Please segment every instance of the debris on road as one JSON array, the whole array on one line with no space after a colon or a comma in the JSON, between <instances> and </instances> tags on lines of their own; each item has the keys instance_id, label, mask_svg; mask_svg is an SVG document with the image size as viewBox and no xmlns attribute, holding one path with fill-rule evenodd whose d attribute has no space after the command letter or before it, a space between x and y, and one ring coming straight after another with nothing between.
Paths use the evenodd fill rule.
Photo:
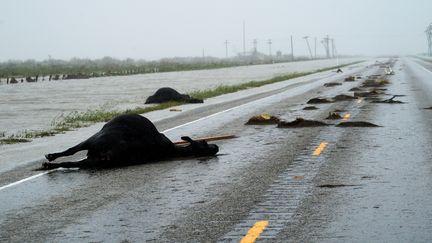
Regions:
<instances>
[{"instance_id":1,"label":"debris on road","mask_svg":"<svg viewBox=\"0 0 432 243\"><path fill-rule=\"evenodd\" d=\"M307 106L302 109L304 110L315 110L320 109L314 106Z\"/></svg>"},{"instance_id":2,"label":"debris on road","mask_svg":"<svg viewBox=\"0 0 432 243\"><path fill-rule=\"evenodd\" d=\"M339 114L336 112L329 112L329 114L327 118L324 119L335 120L342 119L343 117Z\"/></svg>"},{"instance_id":3,"label":"debris on road","mask_svg":"<svg viewBox=\"0 0 432 243\"><path fill-rule=\"evenodd\" d=\"M331 87L335 86L342 85L342 83L334 82L328 82L330 83L325 83L324 86L327 87Z\"/></svg>"},{"instance_id":4,"label":"debris on road","mask_svg":"<svg viewBox=\"0 0 432 243\"><path fill-rule=\"evenodd\" d=\"M371 91L355 92L354 91L354 96L357 97L367 97L376 96L382 94L383 94L383 92L379 90L375 89Z\"/></svg>"},{"instance_id":5,"label":"debris on road","mask_svg":"<svg viewBox=\"0 0 432 243\"><path fill-rule=\"evenodd\" d=\"M384 79L368 79L364 81L362 85L364 87L380 87L386 85L390 83L388 80Z\"/></svg>"},{"instance_id":6,"label":"debris on road","mask_svg":"<svg viewBox=\"0 0 432 243\"><path fill-rule=\"evenodd\" d=\"M237 136L232 134L225 134L227 135L212 136L199 138L196 138L193 140L198 142L201 141L214 141L230 139L237 138ZM179 141L172 142L177 145L183 144L187 144L190 142L183 140Z\"/></svg>"},{"instance_id":7,"label":"debris on road","mask_svg":"<svg viewBox=\"0 0 432 243\"><path fill-rule=\"evenodd\" d=\"M347 82L351 82L356 80L357 79L353 76L350 76L344 79L346 80L343 81Z\"/></svg>"},{"instance_id":8,"label":"debris on road","mask_svg":"<svg viewBox=\"0 0 432 243\"><path fill-rule=\"evenodd\" d=\"M335 126L338 127L382 127L380 126L369 122L359 121L350 121L346 122L342 122Z\"/></svg>"},{"instance_id":9,"label":"debris on road","mask_svg":"<svg viewBox=\"0 0 432 243\"><path fill-rule=\"evenodd\" d=\"M304 176L300 176L296 175L298 176L293 176L293 179L297 181L299 181L304 180Z\"/></svg>"},{"instance_id":10,"label":"debris on road","mask_svg":"<svg viewBox=\"0 0 432 243\"><path fill-rule=\"evenodd\" d=\"M348 91L360 91L363 90L357 87L355 87L353 88L352 88Z\"/></svg>"},{"instance_id":11,"label":"debris on road","mask_svg":"<svg viewBox=\"0 0 432 243\"><path fill-rule=\"evenodd\" d=\"M345 187L349 187L358 186L360 185L346 184L321 184L323 185L319 185L318 187L323 188L332 188Z\"/></svg>"},{"instance_id":12,"label":"debris on road","mask_svg":"<svg viewBox=\"0 0 432 243\"><path fill-rule=\"evenodd\" d=\"M330 125L329 124L319 121L312 120L308 120L301 118L295 118L297 119L291 122L282 121L280 122L279 123L277 127L280 128L292 128L309 127L326 126Z\"/></svg>"},{"instance_id":13,"label":"debris on road","mask_svg":"<svg viewBox=\"0 0 432 243\"><path fill-rule=\"evenodd\" d=\"M334 97L333 98L334 101L344 101L358 99L358 97L348 95L342 94L341 95L337 95Z\"/></svg>"},{"instance_id":14,"label":"debris on road","mask_svg":"<svg viewBox=\"0 0 432 243\"><path fill-rule=\"evenodd\" d=\"M259 115L251 117L245 124L246 125L267 125L278 124L280 120L278 117L265 113Z\"/></svg>"},{"instance_id":15,"label":"debris on road","mask_svg":"<svg viewBox=\"0 0 432 243\"><path fill-rule=\"evenodd\" d=\"M403 95L392 95L394 96L388 99L382 100L371 101L373 102L371 103L379 103L394 104L403 104L406 103L398 100L394 100L394 98L399 97L405 96Z\"/></svg>"},{"instance_id":16,"label":"debris on road","mask_svg":"<svg viewBox=\"0 0 432 243\"><path fill-rule=\"evenodd\" d=\"M314 98L310 99L307 103L308 104L316 104L327 103L331 103L332 101L328 99L324 98Z\"/></svg>"}]
</instances>

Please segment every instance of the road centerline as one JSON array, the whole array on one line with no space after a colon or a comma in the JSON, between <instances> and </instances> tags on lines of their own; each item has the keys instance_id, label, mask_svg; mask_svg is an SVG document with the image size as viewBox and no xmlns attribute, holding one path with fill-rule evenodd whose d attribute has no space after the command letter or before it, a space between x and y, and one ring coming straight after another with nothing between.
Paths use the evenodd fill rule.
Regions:
<instances>
[{"instance_id":1,"label":"road centerline","mask_svg":"<svg viewBox=\"0 0 432 243\"><path fill-rule=\"evenodd\" d=\"M327 142L321 142L319 146L314 150L313 155L315 156L319 156L321 154L328 144Z\"/></svg>"},{"instance_id":2,"label":"road centerline","mask_svg":"<svg viewBox=\"0 0 432 243\"><path fill-rule=\"evenodd\" d=\"M240 243L251 243L255 242L255 241L265 229L269 224L269 222L264 220L263 221L259 221L254 224L253 226L241 240Z\"/></svg>"}]
</instances>

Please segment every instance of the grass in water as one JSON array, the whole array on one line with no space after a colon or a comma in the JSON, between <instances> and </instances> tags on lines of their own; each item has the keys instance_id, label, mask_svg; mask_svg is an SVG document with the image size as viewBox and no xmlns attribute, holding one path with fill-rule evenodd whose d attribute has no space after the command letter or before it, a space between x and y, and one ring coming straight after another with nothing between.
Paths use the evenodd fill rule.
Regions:
<instances>
[{"instance_id":1,"label":"grass in water","mask_svg":"<svg viewBox=\"0 0 432 243\"><path fill-rule=\"evenodd\" d=\"M106 122L117 116L124 114L141 114L185 104L181 102L167 102L164 103L146 107L140 107L123 111L110 111L103 109L91 110L84 112L73 112L65 116L62 116L52 123L53 128L48 130L34 131L26 131L22 134L18 135L13 135L3 138L0 135L0 144L9 144L26 142L30 142L32 138L51 136L70 130L88 126L100 122ZM331 70L358 63L360 62L357 62L321 69L309 72L299 72L291 73L286 75L276 76L270 79L257 81L251 81L236 85L222 85L212 89L190 92L189 95L195 98L201 99L205 99L225 94L232 93L242 90L258 87L266 85L316 73Z\"/></svg>"}]
</instances>

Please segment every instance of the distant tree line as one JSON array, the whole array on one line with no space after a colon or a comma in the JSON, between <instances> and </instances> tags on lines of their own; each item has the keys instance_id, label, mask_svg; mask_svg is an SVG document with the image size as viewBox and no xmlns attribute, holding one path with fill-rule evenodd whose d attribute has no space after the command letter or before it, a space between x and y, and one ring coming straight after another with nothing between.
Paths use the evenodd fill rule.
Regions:
<instances>
[{"instance_id":1,"label":"distant tree line","mask_svg":"<svg viewBox=\"0 0 432 243\"><path fill-rule=\"evenodd\" d=\"M240 56L230 58L200 57L183 57L165 58L155 61L137 60L129 58L122 60L110 57L104 57L100 59L77 58L73 58L69 60L49 59L41 61L31 60L19 61L21 60L11 60L4 62L0 62L0 78L15 82L37 82L39 78L46 78L50 80L67 79L74 79L95 77L138 74L158 72L163 72L219 68L244 65L259 64L292 61L291 55L280 55L272 57L255 53L254 55ZM305 60L308 58L296 58L296 60Z\"/></svg>"}]
</instances>

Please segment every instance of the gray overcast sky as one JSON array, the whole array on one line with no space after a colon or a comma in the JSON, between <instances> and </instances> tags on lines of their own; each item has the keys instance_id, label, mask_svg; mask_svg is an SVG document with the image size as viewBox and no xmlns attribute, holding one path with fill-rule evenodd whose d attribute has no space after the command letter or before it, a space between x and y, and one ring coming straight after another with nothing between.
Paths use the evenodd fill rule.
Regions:
<instances>
[{"instance_id":1,"label":"gray overcast sky","mask_svg":"<svg viewBox=\"0 0 432 243\"><path fill-rule=\"evenodd\" d=\"M317 54L324 54L324 48L319 42L327 33L335 39L337 49L340 54L364 54L369 55L392 54L413 54L425 52L427 48L424 30L432 21L432 0L256 0L71 0L0 0L0 61L11 59L47 59L49 54L52 58L67 59L74 57L99 58L105 56L153 59L177 56L201 56L203 48L206 55L224 57L225 53L224 41L229 40L229 54L233 55L243 49L242 38L242 21L246 22L246 44L249 51L252 47L252 39L258 39L258 50L268 53L267 39L273 39L272 51L290 52L290 34L294 37L294 54L307 55L307 46L302 37L308 35L313 49L314 45L314 37L318 37Z\"/></svg>"}]
</instances>

